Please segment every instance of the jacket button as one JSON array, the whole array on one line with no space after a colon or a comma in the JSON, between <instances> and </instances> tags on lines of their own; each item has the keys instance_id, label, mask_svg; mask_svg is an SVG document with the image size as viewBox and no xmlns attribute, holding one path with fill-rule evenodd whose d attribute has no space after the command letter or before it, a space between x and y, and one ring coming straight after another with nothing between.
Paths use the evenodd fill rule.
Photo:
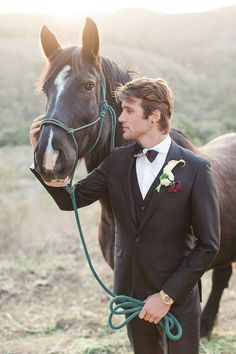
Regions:
<instances>
[{"instance_id":1,"label":"jacket button","mask_svg":"<svg viewBox=\"0 0 236 354\"><path fill-rule=\"evenodd\" d=\"M145 206L143 206L142 205L141 210L145 210Z\"/></svg>"},{"instance_id":2,"label":"jacket button","mask_svg":"<svg viewBox=\"0 0 236 354\"><path fill-rule=\"evenodd\" d=\"M135 239L136 242L140 242L140 237L138 236L136 236Z\"/></svg>"}]
</instances>

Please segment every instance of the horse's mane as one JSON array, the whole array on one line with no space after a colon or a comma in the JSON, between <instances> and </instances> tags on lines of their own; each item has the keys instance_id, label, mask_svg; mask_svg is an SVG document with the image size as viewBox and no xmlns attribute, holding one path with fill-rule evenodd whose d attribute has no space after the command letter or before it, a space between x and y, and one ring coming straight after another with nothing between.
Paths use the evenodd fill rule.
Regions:
<instances>
[{"instance_id":1,"label":"horse's mane","mask_svg":"<svg viewBox=\"0 0 236 354\"><path fill-rule=\"evenodd\" d=\"M176 143L182 147L192 151L197 154L199 154L199 152L198 148L194 146L187 135L181 131L175 128L172 128L170 134L171 137Z\"/></svg>"},{"instance_id":2,"label":"horse's mane","mask_svg":"<svg viewBox=\"0 0 236 354\"><path fill-rule=\"evenodd\" d=\"M113 93L114 89L119 85L121 85L131 80L132 79L131 75L132 71L128 70L123 70L118 67L117 64L107 58L102 57L101 60L102 68L104 75L106 79L107 87L109 93Z\"/></svg>"}]
</instances>

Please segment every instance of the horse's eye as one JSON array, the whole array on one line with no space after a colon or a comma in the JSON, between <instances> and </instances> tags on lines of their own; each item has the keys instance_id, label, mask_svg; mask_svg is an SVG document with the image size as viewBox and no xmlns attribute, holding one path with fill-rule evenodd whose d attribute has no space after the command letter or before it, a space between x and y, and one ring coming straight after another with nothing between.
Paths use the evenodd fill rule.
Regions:
<instances>
[{"instance_id":1,"label":"horse's eye","mask_svg":"<svg viewBox=\"0 0 236 354\"><path fill-rule=\"evenodd\" d=\"M87 91L91 91L93 89L94 85L94 83L86 83L84 86Z\"/></svg>"}]
</instances>

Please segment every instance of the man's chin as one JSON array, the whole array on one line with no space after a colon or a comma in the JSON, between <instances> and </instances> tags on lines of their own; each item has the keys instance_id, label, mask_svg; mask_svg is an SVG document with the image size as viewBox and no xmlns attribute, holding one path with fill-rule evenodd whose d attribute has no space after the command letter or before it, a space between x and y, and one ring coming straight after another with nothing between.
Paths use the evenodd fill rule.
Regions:
<instances>
[{"instance_id":1,"label":"man's chin","mask_svg":"<svg viewBox=\"0 0 236 354\"><path fill-rule=\"evenodd\" d=\"M123 135L123 139L126 140L133 140L133 138L127 134L124 133Z\"/></svg>"},{"instance_id":2,"label":"man's chin","mask_svg":"<svg viewBox=\"0 0 236 354\"><path fill-rule=\"evenodd\" d=\"M62 187L67 186L70 180L70 177L66 177L65 179L61 180L62 179L57 179L49 181L44 181L45 184L51 187Z\"/></svg>"}]
</instances>

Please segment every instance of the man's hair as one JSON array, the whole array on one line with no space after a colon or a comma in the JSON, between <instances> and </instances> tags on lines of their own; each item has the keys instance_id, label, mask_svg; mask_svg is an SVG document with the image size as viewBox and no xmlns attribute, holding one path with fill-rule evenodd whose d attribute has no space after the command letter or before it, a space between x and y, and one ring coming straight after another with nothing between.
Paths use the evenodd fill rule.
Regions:
<instances>
[{"instance_id":1,"label":"man's hair","mask_svg":"<svg viewBox=\"0 0 236 354\"><path fill-rule=\"evenodd\" d=\"M165 80L159 78L155 79L149 78L139 78L131 81L123 85L118 87L115 91L114 95L117 102L122 102L130 98L137 98L142 99L141 105L144 111L144 118L148 119L148 117L153 111L157 109L160 111L161 117L159 121L159 126L160 130L165 132L169 132L170 128L170 121L174 103L174 96L172 91Z\"/></svg>"}]
</instances>

